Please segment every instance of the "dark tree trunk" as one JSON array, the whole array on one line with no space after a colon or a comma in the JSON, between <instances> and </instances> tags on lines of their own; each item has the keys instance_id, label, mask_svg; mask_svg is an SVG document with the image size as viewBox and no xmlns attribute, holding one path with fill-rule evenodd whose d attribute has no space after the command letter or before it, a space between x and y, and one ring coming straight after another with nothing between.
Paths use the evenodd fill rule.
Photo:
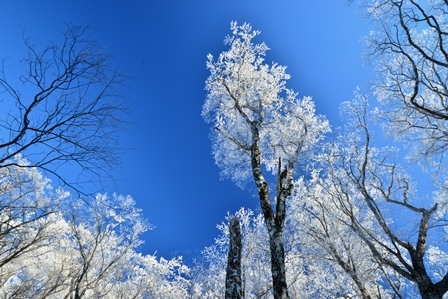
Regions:
<instances>
[{"instance_id":1,"label":"dark tree trunk","mask_svg":"<svg viewBox=\"0 0 448 299\"><path fill-rule=\"evenodd\" d=\"M426 291L419 287L420 294L422 299L442 299L444 294L443 292L440 292L436 290L426 290Z\"/></svg>"},{"instance_id":2,"label":"dark tree trunk","mask_svg":"<svg viewBox=\"0 0 448 299\"><path fill-rule=\"evenodd\" d=\"M432 283L429 279L424 279L426 280L421 280L417 281L418 288L422 299L442 299L444 294L446 293L446 287L441 287L441 285Z\"/></svg>"},{"instance_id":3,"label":"dark tree trunk","mask_svg":"<svg viewBox=\"0 0 448 299\"><path fill-rule=\"evenodd\" d=\"M242 282L241 277L241 261L242 243L242 239L240 225L239 220L235 217L230 220L229 227L230 235L228 259L226 278L225 299L238 299L243 298Z\"/></svg>"},{"instance_id":4,"label":"dark tree trunk","mask_svg":"<svg viewBox=\"0 0 448 299\"><path fill-rule=\"evenodd\" d=\"M287 168L282 171L281 160L279 159L277 182L275 214L271 204L267 181L264 178L261 169L261 153L259 149L259 133L257 128L253 126L252 130L253 136L253 142L251 150L251 158L253 175L258 191L259 199L269 236L269 240L271 257L271 270L273 286L274 299L289 299L286 278L285 253L284 247L283 232L286 214L286 198L293 194L294 186L292 175L292 171L293 167Z\"/></svg>"}]
</instances>

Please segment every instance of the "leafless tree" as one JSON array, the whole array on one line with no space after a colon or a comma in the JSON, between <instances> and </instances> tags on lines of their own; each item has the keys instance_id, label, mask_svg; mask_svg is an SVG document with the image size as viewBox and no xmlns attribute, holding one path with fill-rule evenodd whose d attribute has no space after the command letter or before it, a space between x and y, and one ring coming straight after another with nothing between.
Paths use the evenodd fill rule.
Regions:
<instances>
[{"instance_id":1,"label":"leafless tree","mask_svg":"<svg viewBox=\"0 0 448 299\"><path fill-rule=\"evenodd\" d=\"M61 234L52 225L63 213L62 203L69 194L58 189L52 191L48 181L39 170L43 171L78 193L87 194L82 187L83 181L104 182L119 161L120 153L117 137L125 122L126 104L121 94L125 76L113 68L110 54L104 52L94 39L93 30L88 26L67 25L65 31L59 32L61 42L51 42L44 46L29 39L23 40L27 55L20 61L24 71L15 79L7 74L17 72L8 69L9 61L3 58L0 79L0 191L0 286L15 287L7 293L16 298L45 298L60 290L66 276L64 267L53 269L46 278L36 279L33 273L27 273L27 262L45 254L49 244ZM78 174L73 178L67 176L64 167L69 167L71 173ZM16 277L20 273L21 284L10 281L10 277Z\"/></svg>"},{"instance_id":2,"label":"leafless tree","mask_svg":"<svg viewBox=\"0 0 448 299\"><path fill-rule=\"evenodd\" d=\"M379 100L383 105L383 114L387 119L387 126L391 134L397 137L405 137L412 141L411 145L415 145L413 154L420 158L443 154L448 148L448 16L448 2L443 0L432 1L398 0L383 0L379 1L365 1L368 13L372 20L377 24L377 29L367 36L368 56L377 64L378 80L374 83L374 88Z\"/></svg>"},{"instance_id":3,"label":"leafless tree","mask_svg":"<svg viewBox=\"0 0 448 299\"><path fill-rule=\"evenodd\" d=\"M387 151L374 147L367 119L366 104L361 101L347 108L346 112L354 114L352 133L347 133L339 145L333 149L325 158L330 165L322 179L316 180L320 192L316 195L321 206L315 205L310 209L322 228L331 229L327 225L332 216L337 221L332 224L331 230L348 235L354 234L350 245L343 243L337 249L334 234L325 237L326 230L320 229L321 242L326 243L326 247L339 265L353 277L359 287L364 298L370 298L359 273L354 272L355 269L362 269L359 258L350 255L357 243L361 243L369 252L372 268L378 268L396 296L403 295L403 290L399 288L400 280L396 277L401 277L417 286L420 296L425 299L441 299L448 290L448 273L444 267L444 261L430 256L438 252L447 252L443 241L439 240L446 222L446 208L443 207L445 198L437 199L430 203L419 200L413 189L413 184L411 180L396 163L393 158L388 156ZM351 134L358 137L346 139Z\"/></svg>"},{"instance_id":4,"label":"leafless tree","mask_svg":"<svg viewBox=\"0 0 448 299\"><path fill-rule=\"evenodd\" d=\"M0 167L7 167L15 163L12 158L19 154L26 157L31 163L21 167L37 167L56 177L64 184L79 192L82 181L101 181L110 175L110 170L119 162L120 154L116 133L122 128L126 107L121 92L125 77L111 65L111 55L104 52L94 39L92 29L88 26L67 25L66 30L60 33L62 41L44 46L29 39L24 40L28 55L21 61L24 67L23 72L17 80L8 77L7 61L3 60L0 78L0 88L2 107L0 118ZM75 182L61 173L60 168L66 165L70 165L70 172L79 174Z\"/></svg>"}]
</instances>

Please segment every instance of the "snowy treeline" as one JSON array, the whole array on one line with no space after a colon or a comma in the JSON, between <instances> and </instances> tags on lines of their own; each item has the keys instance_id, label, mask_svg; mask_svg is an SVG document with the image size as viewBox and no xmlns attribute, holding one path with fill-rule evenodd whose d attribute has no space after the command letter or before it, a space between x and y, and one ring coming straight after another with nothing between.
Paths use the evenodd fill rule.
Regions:
<instances>
[{"instance_id":1,"label":"snowy treeline","mask_svg":"<svg viewBox=\"0 0 448 299\"><path fill-rule=\"evenodd\" d=\"M329 135L329 124L325 118L316 114L312 97L297 98L297 94L286 87L286 67L264 63L268 45L252 43L259 33L248 24L231 23L232 34L224 40L230 48L215 59L209 54L207 64L211 74L206 83L208 94L202 114L213 126L212 140L214 157L224 176L232 179L240 188L254 183L260 202L260 212L242 208L217 226L220 232L214 244L204 248L194 264L185 265L180 257L169 260L139 253L141 234L150 229L130 196L99 194L94 198L84 198L52 185L40 170L45 170L64 182L74 191L80 191L57 174L57 169L69 160L85 171L93 171L108 160L108 148L96 148L115 133L112 113L120 112L121 106L102 104L85 92L83 80L100 85L100 96L116 96L105 92L117 81L118 75L104 76L105 59L91 48L95 44L90 42L78 52L76 46L85 29L70 26L61 50L53 45L39 55L30 43L29 82L40 90L28 106L23 103L18 93L3 79L0 84L16 103L17 116L8 116L0 125L11 133L0 145L3 150L0 160L0 298L224 298L229 241L228 220L239 220L242 237L241 266L242 290L245 298L444 298L448 290L447 197L446 153L448 141L448 57L445 40L448 35L448 2L436 0L421 5L415 0L402 1L378 0L367 5L367 13L377 27L366 39L369 58L376 64L379 79L372 84L373 95L356 89L354 99L340 105L346 126ZM409 172L417 161L432 179L422 190ZM378 124L398 140L397 147L384 146ZM32 148L42 149L33 163L24 156ZM370 107L369 97L377 97L379 107ZM38 108L47 118L29 116ZM79 103L71 101L74 94L84 95ZM96 129L110 120L112 127ZM49 101L53 92L60 96L53 102ZM56 76L46 89L49 75ZM404 148L407 155L402 155L399 148ZM44 59L50 52L52 59Z\"/></svg>"},{"instance_id":2,"label":"snowy treeline","mask_svg":"<svg viewBox=\"0 0 448 299\"><path fill-rule=\"evenodd\" d=\"M142 218L139 210L135 208L133 199L129 196L98 194L94 200L89 202L71 197L69 192L54 187L36 168L20 167L29 164L25 159L17 157L12 166L0 168L0 298L184 298L188 284L184 277L188 270L180 258L168 260L149 255L144 256L135 250L141 243L140 235L150 228Z\"/></svg>"},{"instance_id":3,"label":"snowy treeline","mask_svg":"<svg viewBox=\"0 0 448 299\"><path fill-rule=\"evenodd\" d=\"M91 202L75 199L66 191L52 187L51 182L36 169L12 166L2 169L1 192L1 251L0 292L2 298L224 298L229 233L227 221L218 225L220 233L214 244L204 249L194 265L185 265L180 257L171 260L138 254L141 233L151 228L142 218L131 197L100 194ZM365 242L353 227L350 217L355 217L362 227L375 235L375 241L393 244L384 234L374 216L349 180L342 181L347 175L342 172L334 173L329 164L318 173L316 169L308 176L296 180L296 191L288 203L285 240L286 266L290 297L298 298L393 298L400 294L405 297L417 293L417 288L372 254ZM272 298L268 234L262 214L243 208L234 215L227 215L228 220L235 216L240 222L243 240L242 265L242 276L245 298ZM432 277L436 278L444 271L446 254L440 245L442 241L431 238L432 247L428 246L426 263ZM378 203L387 209L387 203L374 188L377 177L371 176L369 182ZM324 165L330 156L333 164L339 155L326 153L316 159L316 165ZM372 164L378 173L380 167L376 162L384 162L384 158L377 160L372 157ZM20 165L28 163L24 158L16 158L15 164ZM391 253L383 249L382 256L393 258ZM406 235L405 227L401 227L399 233ZM372 150L377 157L383 150ZM415 227L411 224L408 228L411 233ZM392 177L386 171L383 178ZM403 258L409 259L403 248Z\"/></svg>"}]
</instances>

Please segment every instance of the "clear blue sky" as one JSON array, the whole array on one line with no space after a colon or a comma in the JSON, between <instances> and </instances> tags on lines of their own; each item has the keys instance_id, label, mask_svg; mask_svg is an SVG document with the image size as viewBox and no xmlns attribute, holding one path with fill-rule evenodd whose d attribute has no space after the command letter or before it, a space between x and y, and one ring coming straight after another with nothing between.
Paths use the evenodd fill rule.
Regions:
<instances>
[{"instance_id":1,"label":"clear blue sky","mask_svg":"<svg viewBox=\"0 0 448 299\"><path fill-rule=\"evenodd\" d=\"M319 114L326 114L333 126L339 125L339 103L352 98L352 93L356 86L366 87L373 71L362 60L362 37L369 31L369 22L342 0L323 1L274 0L176 0L129 0L125 1L59 0L26 1L22 0L0 0L0 58L8 57L11 64L24 55L22 34L43 43L53 38L57 29L64 30L64 23L85 24L93 21L99 42L114 54L116 65L134 78L128 82L132 118L136 123L122 138L123 146L134 148L126 153L116 186L103 191L110 193L132 194L145 216L156 228L144 235L146 243L141 249L145 253L152 253L169 258L174 255L195 256L205 246L212 244L217 233L216 224L223 221L227 212L233 213L241 207L257 208L258 200L249 190L240 190L229 181L220 181L218 168L214 164L208 139L209 129L200 116L202 104L205 98L204 82L208 74L204 64L208 53L217 56L224 48L222 41L229 32L230 21L249 22L262 32L259 41L265 41L272 50L268 52L267 61L274 61L287 66L292 77L288 86L303 95L313 95ZM13 75L17 70L5 68Z\"/></svg>"}]
</instances>

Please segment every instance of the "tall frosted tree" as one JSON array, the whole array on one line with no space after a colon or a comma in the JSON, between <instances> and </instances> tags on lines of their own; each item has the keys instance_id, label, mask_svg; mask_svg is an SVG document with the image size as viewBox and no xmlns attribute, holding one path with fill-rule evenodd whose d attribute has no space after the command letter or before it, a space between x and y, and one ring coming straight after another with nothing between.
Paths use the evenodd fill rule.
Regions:
<instances>
[{"instance_id":1,"label":"tall frosted tree","mask_svg":"<svg viewBox=\"0 0 448 299\"><path fill-rule=\"evenodd\" d=\"M330 128L327 120L323 117L315 115L315 105L310 97L298 98L298 94L286 87L286 82L290 77L286 72L286 67L276 63L266 64L264 57L269 49L265 43L254 44L253 39L261 32L253 29L247 22L242 25L232 22L231 27L232 34L227 36L223 42L231 48L221 53L216 60L209 53L206 65L211 74L206 81L207 96L203 108L202 114L206 121L213 125L211 138L215 162L221 169L223 177L229 178L241 187L245 186L248 180L254 180L257 189L260 204L268 232L271 257L271 269L274 298L289 298L286 279L284 243L283 239L286 210L286 201L294 192L294 173L299 161L306 158L316 144ZM274 177L273 181L265 179L268 171Z\"/></svg>"}]
</instances>

